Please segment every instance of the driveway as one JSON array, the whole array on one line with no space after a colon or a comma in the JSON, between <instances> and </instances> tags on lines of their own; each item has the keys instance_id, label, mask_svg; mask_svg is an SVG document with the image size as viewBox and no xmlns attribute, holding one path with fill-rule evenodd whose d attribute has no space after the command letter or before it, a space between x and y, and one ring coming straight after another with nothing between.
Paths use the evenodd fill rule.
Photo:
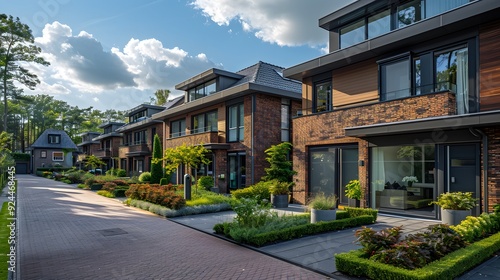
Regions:
<instances>
[{"instance_id":1,"label":"driveway","mask_svg":"<svg viewBox=\"0 0 500 280\"><path fill-rule=\"evenodd\" d=\"M78 189L63 183L29 175L18 175L18 215L19 230L18 245L19 279L206 279L329 279L322 275L243 247L183 226L148 212L125 206L118 201L102 197L90 191Z\"/></svg>"}]
</instances>

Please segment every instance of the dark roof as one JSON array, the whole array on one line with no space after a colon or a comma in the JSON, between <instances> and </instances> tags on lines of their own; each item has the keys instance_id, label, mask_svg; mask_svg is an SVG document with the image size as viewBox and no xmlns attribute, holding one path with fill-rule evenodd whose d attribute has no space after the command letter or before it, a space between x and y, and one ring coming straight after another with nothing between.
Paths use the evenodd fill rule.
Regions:
<instances>
[{"instance_id":1,"label":"dark roof","mask_svg":"<svg viewBox=\"0 0 500 280\"><path fill-rule=\"evenodd\" d=\"M169 100L164 104L163 105L165 108L165 110L172 108L181 104L184 103L185 96L183 95L176 97L170 100Z\"/></svg>"},{"instance_id":2,"label":"dark roof","mask_svg":"<svg viewBox=\"0 0 500 280\"><path fill-rule=\"evenodd\" d=\"M141 104L137 106L127 111L126 110L126 115L129 117L145 109L149 109L162 110L164 109L164 106L155 105L147 104Z\"/></svg>"},{"instance_id":3,"label":"dark roof","mask_svg":"<svg viewBox=\"0 0 500 280\"><path fill-rule=\"evenodd\" d=\"M113 122L107 121L109 122L105 122L99 125L99 128L104 128L114 125L121 126L125 124L124 122ZM99 134L101 134L100 132Z\"/></svg>"},{"instance_id":4,"label":"dark roof","mask_svg":"<svg viewBox=\"0 0 500 280\"><path fill-rule=\"evenodd\" d=\"M283 77L283 71L285 68L267 63L260 61L256 64L251 66L237 72L236 73L245 76L232 86L233 87L238 86L247 83L252 83L284 90L301 93L301 87L302 85L300 81L295 80Z\"/></svg>"},{"instance_id":5,"label":"dark roof","mask_svg":"<svg viewBox=\"0 0 500 280\"><path fill-rule=\"evenodd\" d=\"M31 148L42 148L63 149L78 149L77 145L75 144L65 131L61 130L51 129L46 129L31 146ZM48 135L50 134L61 135L61 140L59 144L52 144L48 143Z\"/></svg>"}]
</instances>

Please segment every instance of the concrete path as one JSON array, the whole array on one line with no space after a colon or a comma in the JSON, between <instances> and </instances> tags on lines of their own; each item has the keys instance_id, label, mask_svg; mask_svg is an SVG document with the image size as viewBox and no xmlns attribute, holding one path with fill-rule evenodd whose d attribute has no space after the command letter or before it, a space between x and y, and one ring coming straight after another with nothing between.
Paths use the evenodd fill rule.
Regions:
<instances>
[{"instance_id":1,"label":"concrete path","mask_svg":"<svg viewBox=\"0 0 500 280\"><path fill-rule=\"evenodd\" d=\"M18 175L19 247L18 257L19 267L19 279L166 279L328 279L325 276L280 260L186 227L141 210L124 206L118 201L99 196L92 192L75 188L66 184L28 175Z\"/></svg>"}]
</instances>

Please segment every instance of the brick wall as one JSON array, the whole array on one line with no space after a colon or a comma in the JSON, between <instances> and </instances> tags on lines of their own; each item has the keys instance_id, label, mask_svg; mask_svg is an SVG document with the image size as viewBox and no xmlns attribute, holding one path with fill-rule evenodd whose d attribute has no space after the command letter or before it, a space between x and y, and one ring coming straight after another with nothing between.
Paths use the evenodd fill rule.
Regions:
<instances>
[{"instance_id":1,"label":"brick wall","mask_svg":"<svg viewBox=\"0 0 500 280\"><path fill-rule=\"evenodd\" d=\"M500 127L496 126L498 127L494 127L483 129L488 137L488 183L487 181L488 189L488 210L489 212L493 211L493 206L500 203Z\"/></svg>"},{"instance_id":2,"label":"brick wall","mask_svg":"<svg viewBox=\"0 0 500 280\"><path fill-rule=\"evenodd\" d=\"M369 168L368 153L368 142L352 137L346 137L344 128L367 125L393 122L448 115L454 115L456 110L454 94L447 92L418 96L346 109L335 110L331 112L295 118L293 122L294 131L293 140L294 147L293 154L294 169L299 173L294 177L296 185L293 196L298 203L305 203L308 190L308 146L356 143L359 145L359 159L365 161L365 165L358 168L359 178L366 197L368 196L368 172ZM362 201L363 206L366 201Z\"/></svg>"}]
</instances>

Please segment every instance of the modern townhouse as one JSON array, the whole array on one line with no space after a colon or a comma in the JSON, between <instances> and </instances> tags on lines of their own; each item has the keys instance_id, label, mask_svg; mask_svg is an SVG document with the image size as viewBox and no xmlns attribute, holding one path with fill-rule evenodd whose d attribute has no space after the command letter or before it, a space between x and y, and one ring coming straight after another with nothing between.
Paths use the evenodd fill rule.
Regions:
<instances>
[{"instance_id":1,"label":"modern townhouse","mask_svg":"<svg viewBox=\"0 0 500 280\"><path fill-rule=\"evenodd\" d=\"M93 141L97 141L98 145L98 149L94 151L94 155L102 160L106 165L102 167L104 171L114 168L119 168L119 161L118 163L119 156L119 148L122 142L122 134L115 131L124 125L124 123L118 122L107 122L100 125L99 128L103 129L103 133L93 138Z\"/></svg>"},{"instance_id":2,"label":"modern townhouse","mask_svg":"<svg viewBox=\"0 0 500 280\"><path fill-rule=\"evenodd\" d=\"M97 132L93 132L89 131L90 132L85 132L77 135L81 137L81 141L78 145L77 143L78 150L77 165L81 165L85 160L86 157L90 155L94 155L97 150L98 150L100 146L98 141L95 141L92 139L100 135L102 133Z\"/></svg>"},{"instance_id":3,"label":"modern townhouse","mask_svg":"<svg viewBox=\"0 0 500 280\"><path fill-rule=\"evenodd\" d=\"M296 113L300 106L301 82L282 77L283 68L263 62L259 62L238 72L233 72L212 68L177 85L176 89L184 91L184 104L163 111L154 115L152 119L164 121L164 149L184 145L204 145L210 152L209 157L212 163L207 166L202 166L193 171L197 176L204 175L213 177L221 193L227 193L231 190L245 187L258 182L265 173L264 169L267 165L264 151L272 145L291 140L291 115ZM182 182L185 171L181 168L173 178L173 182Z\"/></svg>"},{"instance_id":4,"label":"modern townhouse","mask_svg":"<svg viewBox=\"0 0 500 280\"><path fill-rule=\"evenodd\" d=\"M329 53L285 70L283 76L302 81L302 115L293 118L294 168L297 172L293 197L304 203L309 196L319 192L337 194L341 203L347 203L343 187L352 179L359 179L363 190L362 205L388 213L440 219L440 210L427 204L443 192L472 191L480 202L474 213L492 211L492 206L500 202L500 51L500 1L492 0L413 0L409 1L377 0L359 0L319 19L319 25L329 33ZM404 177L415 176L418 182L410 183Z\"/></svg>"},{"instance_id":5,"label":"modern townhouse","mask_svg":"<svg viewBox=\"0 0 500 280\"><path fill-rule=\"evenodd\" d=\"M119 149L120 168L125 169L129 176L138 175L143 172L150 171L151 165L152 151L154 136L157 133L163 139L163 122L151 118L153 114L161 112L168 106L172 106L172 102L167 102L168 105L164 106L142 104L133 108L127 112L128 123L117 129L116 132L122 134L122 144Z\"/></svg>"}]
</instances>

